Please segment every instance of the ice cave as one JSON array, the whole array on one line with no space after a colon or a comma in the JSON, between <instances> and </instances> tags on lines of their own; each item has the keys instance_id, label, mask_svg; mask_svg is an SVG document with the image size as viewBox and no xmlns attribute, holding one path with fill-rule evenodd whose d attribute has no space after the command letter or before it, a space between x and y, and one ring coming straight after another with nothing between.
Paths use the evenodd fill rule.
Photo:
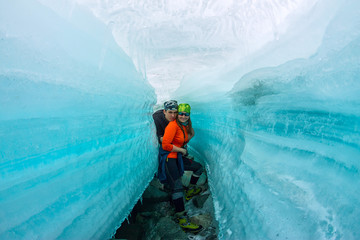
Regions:
<instances>
[{"instance_id":1,"label":"ice cave","mask_svg":"<svg viewBox=\"0 0 360 240\"><path fill-rule=\"evenodd\" d=\"M157 169L157 143L151 114L164 100L173 99L191 104L193 125L197 133L190 145L192 152L203 159L208 175L216 219L219 225L219 239L341 239L345 240L360 239L360 1L356 0L132 0L126 1L104 0L0 0L0 239L109 239L137 202Z\"/></svg>"}]
</instances>

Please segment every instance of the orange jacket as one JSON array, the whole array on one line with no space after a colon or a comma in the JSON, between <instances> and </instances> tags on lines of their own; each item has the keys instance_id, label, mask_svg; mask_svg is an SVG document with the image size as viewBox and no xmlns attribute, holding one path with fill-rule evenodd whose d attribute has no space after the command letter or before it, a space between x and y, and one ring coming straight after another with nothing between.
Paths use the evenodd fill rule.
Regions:
<instances>
[{"instance_id":1,"label":"orange jacket","mask_svg":"<svg viewBox=\"0 0 360 240\"><path fill-rule=\"evenodd\" d=\"M177 124L176 120L170 122L165 129L165 132L163 138L162 144L162 148L167 151L171 151L173 149L173 145L177 146L178 147L182 147L184 146L184 142L188 142L188 137L187 128L183 125L184 133L181 129ZM171 152L168 156L168 158L177 158L177 152Z\"/></svg>"}]
</instances>

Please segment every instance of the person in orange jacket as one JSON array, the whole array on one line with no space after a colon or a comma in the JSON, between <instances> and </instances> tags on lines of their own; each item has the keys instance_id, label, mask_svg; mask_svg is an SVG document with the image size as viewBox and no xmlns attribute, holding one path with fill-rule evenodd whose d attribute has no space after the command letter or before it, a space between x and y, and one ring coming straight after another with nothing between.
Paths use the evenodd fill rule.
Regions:
<instances>
[{"instance_id":1,"label":"person in orange jacket","mask_svg":"<svg viewBox=\"0 0 360 240\"><path fill-rule=\"evenodd\" d=\"M165 129L169 123L177 119L178 115L178 104L176 100L171 100L164 102L164 109L158 110L153 115L154 122L156 127L156 133L160 145L162 144L162 140L164 135ZM194 160L194 158L188 155L182 157L183 165L183 169L186 171L193 171L190 181L189 187L185 191L185 198L187 201L191 199L195 196L199 194L203 190L199 187L197 187L197 183L200 176L203 173L204 169L202 165ZM166 179L164 167L164 162L161 158L161 155L164 155L163 149L160 146L159 153L159 170L157 176L161 182ZM189 135L188 141L194 136L194 132L192 128L192 134Z\"/></svg>"},{"instance_id":2,"label":"person in orange jacket","mask_svg":"<svg viewBox=\"0 0 360 240\"><path fill-rule=\"evenodd\" d=\"M193 232L199 232L202 228L202 226L190 222L185 212L184 195L183 184L182 186L181 178L183 171L182 166L179 166L182 163L182 157L187 155L187 150L185 147L187 143L194 135L194 130L190 118L190 114L191 108L189 104L183 103L178 105L178 115L176 119L170 122L165 129L164 135L162 139L162 149L169 152L165 164L166 180L170 186L172 193L172 200L175 206L177 221L183 230ZM180 164L179 163L179 158L180 156Z\"/></svg>"}]
</instances>

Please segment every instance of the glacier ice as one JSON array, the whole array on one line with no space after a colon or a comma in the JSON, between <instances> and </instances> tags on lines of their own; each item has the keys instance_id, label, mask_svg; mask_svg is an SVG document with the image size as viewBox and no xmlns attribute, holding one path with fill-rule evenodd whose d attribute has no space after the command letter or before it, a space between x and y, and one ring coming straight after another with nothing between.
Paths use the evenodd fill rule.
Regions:
<instances>
[{"instance_id":1,"label":"glacier ice","mask_svg":"<svg viewBox=\"0 0 360 240\"><path fill-rule=\"evenodd\" d=\"M322 41L316 52L307 58L300 56L277 66L267 65L242 75L238 74L249 67L245 64L234 64L230 70L215 74L207 74L205 79L200 72L183 82L177 92L178 98L185 100L192 99L194 112L193 123L197 130L192 147L199 155L205 157L222 238L227 239L359 239L360 214L358 206L360 200L360 193L357 187L360 183L359 167L360 153L360 99L359 95L360 85L360 31L359 4L352 1L345 1L336 8L337 12L326 27ZM216 89L216 83L221 82L224 76L234 79L239 79L229 92L223 94ZM208 82L210 87L199 95L186 93L186 88L194 88L198 90ZM307 48L306 42L294 46L301 49ZM265 58L278 58L277 51ZM199 87L195 80L196 76L200 81ZM265 53L270 54L265 46Z\"/></svg>"},{"instance_id":2,"label":"glacier ice","mask_svg":"<svg viewBox=\"0 0 360 240\"><path fill-rule=\"evenodd\" d=\"M0 239L105 239L110 237L125 218L151 179L156 169L156 151L151 122L152 105L157 101L153 89L136 70L131 60L116 44L108 28L94 17L90 12L76 5L72 10L71 15L63 16L35 1L18 0L14 1L0 1L0 161Z\"/></svg>"},{"instance_id":3,"label":"glacier ice","mask_svg":"<svg viewBox=\"0 0 360 240\"><path fill-rule=\"evenodd\" d=\"M0 1L0 217L0 239L108 239L134 205L156 169L156 143L150 115L154 104L170 97L190 103L193 109L192 118L196 133L190 147L194 155L203 160L208 172L221 239L359 239L360 219L359 165L360 153L360 65L360 2L353 0L298 0L244 1L228 0L134 1L70 0L64 1L26 0Z\"/></svg>"}]
</instances>

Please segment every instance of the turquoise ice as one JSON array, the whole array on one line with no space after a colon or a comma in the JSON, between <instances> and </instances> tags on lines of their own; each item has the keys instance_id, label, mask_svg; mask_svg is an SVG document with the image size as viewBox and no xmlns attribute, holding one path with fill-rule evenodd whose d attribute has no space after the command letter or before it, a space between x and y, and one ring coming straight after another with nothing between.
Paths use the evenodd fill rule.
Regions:
<instances>
[{"instance_id":1,"label":"turquoise ice","mask_svg":"<svg viewBox=\"0 0 360 240\"><path fill-rule=\"evenodd\" d=\"M152 177L156 167L156 153L150 113L156 100L153 89L136 70L130 58L116 45L110 32L87 11L78 8L73 10L71 18L64 18L35 1L1 1L0 9L0 123L0 239L108 239L128 214Z\"/></svg>"},{"instance_id":2,"label":"turquoise ice","mask_svg":"<svg viewBox=\"0 0 360 240\"><path fill-rule=\"evenodd\" d=\"M354 0L222 1L116 1L76 0L72 1L0 0L0 239L109 239L131 210L154 175L157 167L157 145L151 114L155 105L168 97L191 104L193 124L196 134L190 145L193 154L204 161L208 174L221 239L360 239L360 217L360 107L360 3Z\"/></svg>"}]
</instances>

